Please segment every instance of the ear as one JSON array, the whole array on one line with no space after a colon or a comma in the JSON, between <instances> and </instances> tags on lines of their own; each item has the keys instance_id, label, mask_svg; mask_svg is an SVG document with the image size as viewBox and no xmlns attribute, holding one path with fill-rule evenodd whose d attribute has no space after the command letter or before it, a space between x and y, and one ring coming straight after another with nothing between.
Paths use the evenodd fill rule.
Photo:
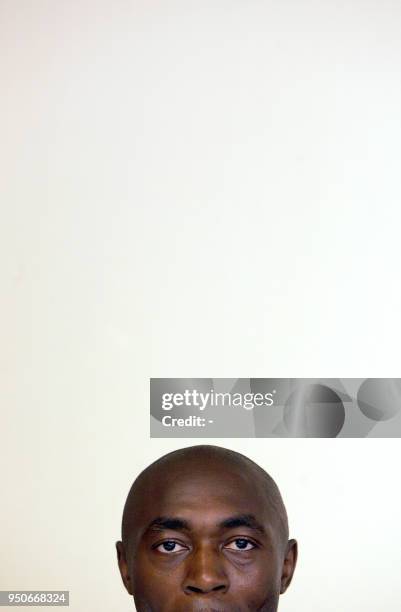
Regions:
<instances>
[{"instance_id":1,"label":"ear","mask_svg":"<svg viewBox=\"0 0 401 612\"><path fill-rule=\"evenodd\" d=\"M126 552L123 543L120 541L116 542L117 558L121 577L125 587L130 595L133 595L132 586L132 582L129 573L128 565L126 557Z\"/></svg>"},{"instance_id":2,"label":"ear","mask_svg":"<svg viewBox=\"0 0 401 612\"><path fill-rule=\"evenodd\" d=\"M281 580L281 587L280 594L284 593L287 589L291 582L294 572L297 560L298 552L298 548L296 540L291 539L293 540L289 540L283 565Z\"/></svg>"}]
</instances>

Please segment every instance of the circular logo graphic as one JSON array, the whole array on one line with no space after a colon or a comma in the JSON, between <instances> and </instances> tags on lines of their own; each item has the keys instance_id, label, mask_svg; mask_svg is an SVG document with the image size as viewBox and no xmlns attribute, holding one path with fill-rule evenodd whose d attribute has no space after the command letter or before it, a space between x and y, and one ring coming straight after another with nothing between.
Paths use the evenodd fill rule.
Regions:
<instances>
[{"instance_id":1,"label":"circular logo graphic","mask_svg":"<svg viewBox=\"0 0 401 612\"><path fill-rule=\"evenodd\" d=\"M345 411L343 403L338 395L331 388L318 384L309 384L311 385L301 386L294 391L288 398L284 410L284 422L288 431L290 436L299 437L336 437L342 429L345 419Z\"/></svg>"},{"instance_id":2,"label":"circular logo graphic","mask_svg":"<svg viewBox=\"0 0 401 612\"><path fill-rule=\"evenodd\" d=\"M401 379L377 379L371 378L365 380L360 387L357 396L357 402L360 409L363 414L370 419L376 421L385 421L391 419L399 412L401 405Z\"/></svg>"}]
</instances>

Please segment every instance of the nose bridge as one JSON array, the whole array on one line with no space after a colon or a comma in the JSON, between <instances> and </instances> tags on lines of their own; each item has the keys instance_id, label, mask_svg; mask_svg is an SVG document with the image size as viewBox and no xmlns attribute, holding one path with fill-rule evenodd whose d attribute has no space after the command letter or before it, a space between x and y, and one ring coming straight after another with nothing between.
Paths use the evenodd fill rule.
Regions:
<instances>
[{"instance_id":1,"label":"nose bridge","mask_svg":"<svg viewBox=\"0 0 401 612\"><path fill-rule=\"evenodd\" d=\"M196 547L192 553L187 559L187 570L184 585L184 590L188 593L207 593L213 591L226 591L228 588L228 579L224 567L224 561L218 547L211 542L203 543Z\"/></svg>"}]
</instances>

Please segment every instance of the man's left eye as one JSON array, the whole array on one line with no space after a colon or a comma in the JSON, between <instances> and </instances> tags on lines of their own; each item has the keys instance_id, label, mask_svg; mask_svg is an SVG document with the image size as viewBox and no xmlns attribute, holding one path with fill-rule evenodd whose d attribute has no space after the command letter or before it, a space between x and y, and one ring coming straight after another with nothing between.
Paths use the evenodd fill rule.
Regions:
<instances>
[{"instance_id":1,"label":"man's left eye","mask_svg":"<svg viewBox=\"0 0 401 612\"><path fill-rule=\"evenodd\" d=\"M225 545L226 550L227 549L237 551L247 551L256 548L256 545L251 541L245 538L238 538Z\"/></svg>"}]
</instances>

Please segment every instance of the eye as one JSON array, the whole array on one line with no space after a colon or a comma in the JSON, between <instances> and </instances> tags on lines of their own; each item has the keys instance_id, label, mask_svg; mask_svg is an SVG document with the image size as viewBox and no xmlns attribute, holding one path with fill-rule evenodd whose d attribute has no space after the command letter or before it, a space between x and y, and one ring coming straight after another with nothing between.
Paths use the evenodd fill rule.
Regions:
<instances>
[{"instance_id":1,"label":"eye","mask_svg":"<svg viewBox=\"0 0 401 612\"><path fill-rule=\"evenodd\" d=\"M236 538L236 539L230 542L226 545L225 544L225 548L234 551L248 551L253 549L257 547L255 543L254 543L250 540L246 538Z\"/></svg>"},{"instance_id":2,"label":"eye","mask_svg":"<svg viewBox=\"0 0 401 612\"><path fill-rule=\"evenodd\" d=\"M154 548L158 551L165 554L168 554L180 552L187 549L188 548L184 546L173 540L165 540L165 541L155 546Z\"/></svg>"}]
</instances>

